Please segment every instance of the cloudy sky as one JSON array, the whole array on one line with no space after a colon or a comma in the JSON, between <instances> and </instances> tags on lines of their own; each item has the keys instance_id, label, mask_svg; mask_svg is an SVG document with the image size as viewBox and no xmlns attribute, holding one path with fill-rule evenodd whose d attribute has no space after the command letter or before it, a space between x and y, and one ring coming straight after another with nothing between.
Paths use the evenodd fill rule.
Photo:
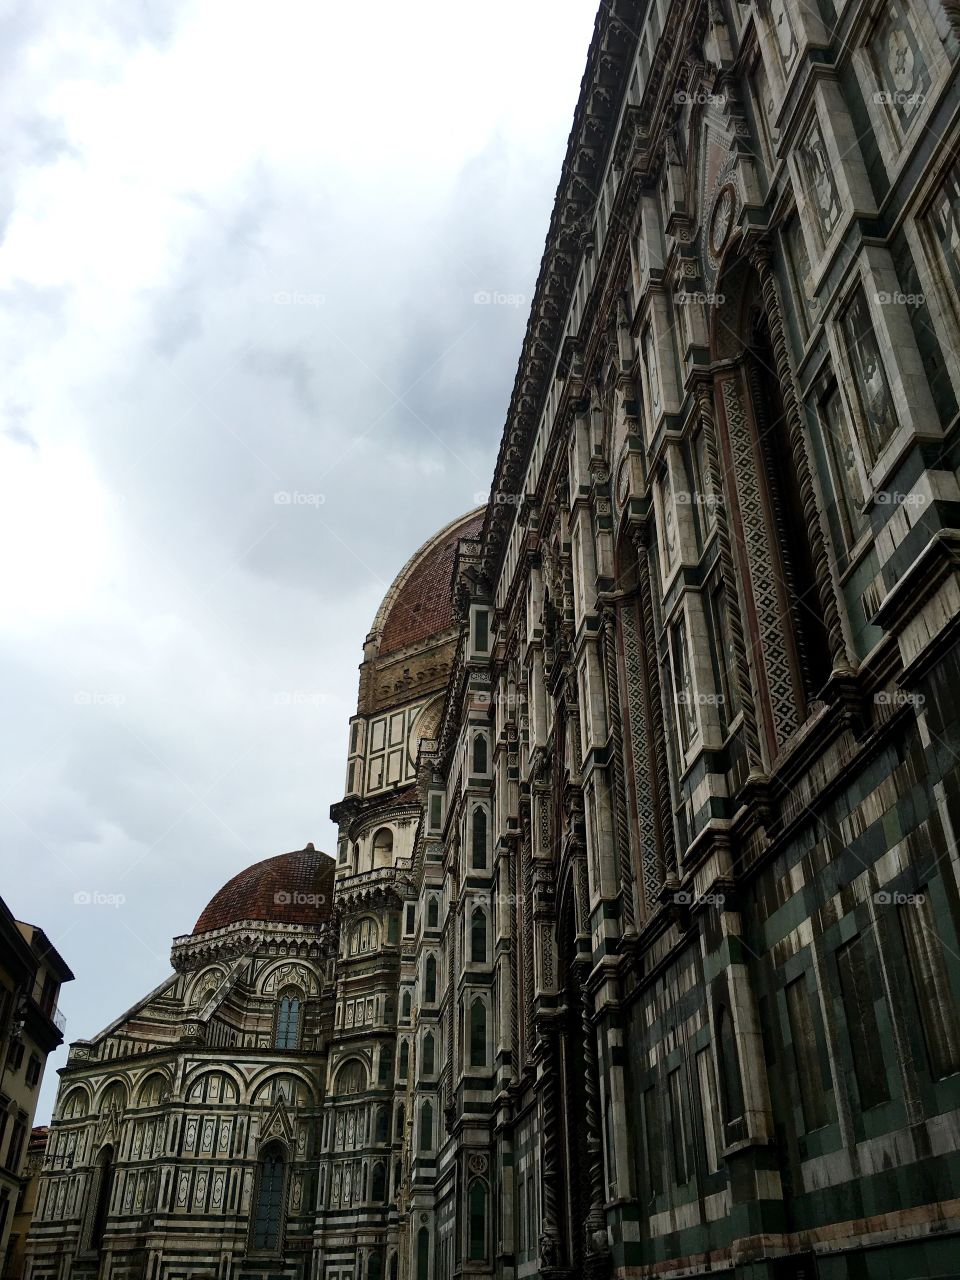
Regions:
<instances>
[{"instance_id":1,"label":"cloudy sky","mask_svg":"<svg viewBox=\"0 0 960 1280\"><path fill-rule=\"evenodd\" d=\"M354 708L362 640L391 577L420 542L487 492L526 317L524 305L475 303L476 293L531 295L594 17L594 0L487 0L486 4L232 0L0 0L0 104L5 153L0 163L0 523L0 637L5 723L0 742L1 892L15 914L43 926L78 976L62 993L70 1040L93 1034L167 975L170 937L189 930L212 892L248 863L307 843L334 848L327 808L342 792L347 719ZM63 1051L51 1061L37 1119L48 1117Z\"/></svg>"}]
</instances>

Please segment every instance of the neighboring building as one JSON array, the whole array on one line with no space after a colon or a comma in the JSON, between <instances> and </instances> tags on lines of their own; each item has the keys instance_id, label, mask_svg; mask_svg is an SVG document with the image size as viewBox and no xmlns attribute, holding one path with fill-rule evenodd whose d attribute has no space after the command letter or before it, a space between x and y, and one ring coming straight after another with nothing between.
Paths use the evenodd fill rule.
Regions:
<instances>
[{"instance_id":1,"label":"neighboring building","mask_svg":"<svg viewBox=\"0 0 960 1280\"><path fill-rule=\"evenodd\" d=\"M297 927L316 949L299 984L317 1031L302 1049L273 1049L281 981L260 989L293 925L233 921L176 942L176 977L96 1041L73 1047L51 1132L51 1149L77 1152L74 1170L46 1172L28 1258L29 1280L208 1277L222 1280L433 1280L730 1275L739 1280L888 1280L957 1275L960 1252L960 855L960 569L960 110L957 0L738 3L608 0L598 13L487 509L447 526L411 559L388 594L367 640L341 803L334 902ZM255 1090L286 1067L297 1061L297 1107ZM205 1075L236 1081L229 1100L193 1097Z\"/></svg>"},{"instance_id":2,"label":"neighboring building","mask_svg":"<svg viewBox=\"0 0 960 1280\"><path fill-rule=\"evenodd\" d=\"M234 1275L238 1267L296 1278L313 1245L320 1114L329 1040L334 943L329 921L332 903L333 859L308 848L262 861L229 880L202 912L192 934L173 939L173 975L94 1038L71 1044L51 1125L46 1163L28 1246L27 1274L35 1279L110 1275L118 1280Z\"/></svg>"},{"instance_id":3,"label":"neighboring building","mask_svg":"<svg viewBox=\"0 0 960 1280\"><path fill-rule=\"evenodd\" d=\"M64 1020L57 1007L61 983L74 979L71 971L40 928L15 919L0 898L0 1275L6 1277L14 1251L23 1247L13 1228L13 1218L22 1190L21 1171L34 1118L47 1056L63 1042Z\"/></svg>"},{"instance_id":4,"label":"neighboring building","mask_svg":"<svg viewBox=\"0 0 960 1280\"><path fill-rule=\"evenodd\" d=\"M35 1211L41 1173L43 1169L49 1128L45 1126L39 1126L32 1129L21 1170L20 1189L12 1222L6 1264L2 1280L21 1280L24 1273L26 1239Z\"/></svg>"},{"instance_id":5,"label":"neighboring building","mask_svg":"<svg viewBox=\"0 0 960 1280\"><path fill-rule=\"evenodd\" d=\"M411 1204L418 1204L420 1189L410 1182L409 1141L414 1062L420 1062L420 1084L440 1071L439 1043L420 1019L420 1046L413 1044L417 990L413 950L417 919L412 880L414 841L420 813L416 783L419 744L436 736L458 635L451 590L458 541L477 534L484 518L481 510L447 525L410 559L387 592L365 644L357 715L351 721L346 796L331 812L339 827L335 898L340 936L334 1026L335 1045L329 1070L317 1228L325 1269L318 1274L344 1280L397 1280L406 1247L406 1230L400 1230ZM428 912L433 930L439 928L438 903Z\"/></svg>"}]
</instances>

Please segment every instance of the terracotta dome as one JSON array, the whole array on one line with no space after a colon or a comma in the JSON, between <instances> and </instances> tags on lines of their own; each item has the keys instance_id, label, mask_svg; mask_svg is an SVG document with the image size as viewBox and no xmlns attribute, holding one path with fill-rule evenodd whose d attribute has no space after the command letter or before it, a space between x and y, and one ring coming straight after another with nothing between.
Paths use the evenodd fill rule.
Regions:
<instances>
[{"instance_id":1,"label":"terracotta dome","mask_svg":"<svg viewBox=\"0 0 960 1280\"><path fill-rule=\"evenodd\" d=\"M447 630L454 622L451 582L458 540L477 536L483 525L485 508L462 517L448 525L421 547L407 563L394 582L385 599L373 628L380 631L379 656L384 656Z\"/></svg>"},{"instance_id":2,"label":"terracotta dome","mask_svg":"<svg viewBox=\"0 0 960 1280\"><path fill-rule=\"evenodd\" d=\"M334 860L309 844L305 849L278 855L254 864L232 878L215 894L199 917L193 931L194 936L241 921L249 921L307 925L320 925L328 919L332 908Z\"/></svg>"}]
</instances>

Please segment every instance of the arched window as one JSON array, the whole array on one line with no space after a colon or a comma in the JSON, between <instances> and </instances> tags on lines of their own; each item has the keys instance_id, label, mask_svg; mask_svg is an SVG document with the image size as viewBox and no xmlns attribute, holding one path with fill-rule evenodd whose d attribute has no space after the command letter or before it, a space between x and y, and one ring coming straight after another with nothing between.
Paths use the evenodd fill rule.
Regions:
<instances>
[{"instance_id":1,"label":"arched window","mask_svg":"<svg viewBox=\"0 0 960 1280\"><path fill-rule=\"evenodd\" d=\"M386 1198L386 1165L379 1161L373 1165L371 1200L376 1203L383 1203Z\"/></svg>"},{"instance_id":2,"label":"arched window","mask_svg":"<svg viewBox=\"0 0 960 1280\"><path fill-rule=\"evenodd\" d=\"M97 1159L89 1240L91 1249L99 1250L102 1246L108 1218L114 1178L114 1148L109 1145L102 1149Z\"/></svg>"},{"instance_id":3,"label":"arched window","mask_svg":"<svg viewBox=\"0 0 960 1280\"><path fill-rule=\"evenodd\" d=\"M405 1123L405 1107L402 1102L397 1108L395 1128L395 1138L402 1139L404 1135Z\"/></svg>"},{"instance_id":4,"label":"arched window","mask_svg":"<svg viewBox=\"0 0 960 1280\"><path fill-rule=\"evenodd\" d=\"M335 1080L334 1091L336 1095L343 1095L357 1093L366 1089L367 1085L366 1071L363 1064L355 1059L344 1064L338 1072Z\"/></svg>"},{"instance_id":5,"label":"arched window","mask_svg":"<svg viewBox=\"0 0 960 1280\"><path fill-rule=\"evenodd\" d=\"M438 899L432 895L428 901L427 918L427 928L438 928L439 908Z\"/></svg>"},{"instance_id":6,"label":"arched window","mask_svg":"<svg viewBox=\"0 0 960 1280\"><path fill-rule=\"evenodd\" d=\"M386 1106L382 1106L377 1109L377 1114L375 1132L375 1143L380 1144L389 1141L389 1111Z\"/></svg>"},{"instance_id":7,"label":"arched window","mask_svg":"<svg viewBox=\"0 0 960 1280\"><path fill-rule=\"evenodd\" d=\"M351 935L349 951L351 955L361 954L376 949L378 945L378 932L375 922L370 918L365 918L357 923Z\"/></svg>"},{"instance_id":8,"label":"arched window","mask_svg":"<svg viewBox=\"0 0 960 1280\"><path fill-rule=\"evenodd\" d=\"M409 1021L411 1017L411 1011L412 1005L411 994L409 991L405 991L402 998L401 1007L401 1017L403 1021Z\"/></svg>"},{"instance_id":9,"label":"arched window","mask_svg":"<svg viewBox=\"0 0 960 1280\"><path fill-rule=\"evenodd\" d=\"M375 833L373 841L373 867L389 866L392 862L394 840L392 831L386 827L382 827Z\"/></svg>"},{"instance_id":10,"label":"arched window","mask_svg":"<svg viewBox=\"0 0 960 1280\"><path fill-rule=\"evenodd\" d=\"M716 1019L722 1099L725 1124L729 1125L743 1115L744 1105L737 1050L734 1031L726 1006L720 1005L717 1010Z\"/></svg>"},{"instance_id":11,"label":"arched window","mask_svg":"<svg viewBox=\"0 0 960 1280\"><path fill-rule=\"evenodd\" d=\"M85 1116L88 1111L88 1096L82 1088L75 1088L65 1098L61 1106L60 1119L73 1119Z\"/></svg>"},{"instance_id":12,"label":"arched window","mask_svg":"<svg viewBox=\"0 0 960 1280\"><path fill-rule=\"evenodd\" d=\"M388 1026L392 1026L396 1019L396 1004L393 995L388 995L385 1000L384 1009L384 1021Z\"/></svg>"},{"instance_id":13,"label":"arched window","mask_svg":"<svg viewBox=\"0 0 960 1280\"><path fill-rule=\"evenodd\" d=\"M473 765L472 772L476 775L482 775L487 773L487 743L485 735L481 733L477 733L473 740Z\"/></svg>"},{"instance_id":14,"label":"arched window","mask_svg":"<svg viewBox=\"0 0 960 1280\"><path fill-rule=\"evenodd\" d=\"M433 1110L431 1102L427 1100L422 1104L420 1123L420 1151L430 1151L433 1146Z\"/></svg>"},{"instance_id":15,"label":"arched window","mask_svg":"<svg viewBox=\"0 0 960 1280\"><path fill-rule=\"evenodd\" d=\"M409 1042L405 1039L401 1045L399 1060L399 1069L398 1071L399 1079L406 1080L408 1076L409 1068Z\"/></svg>"},{"instance_id":16,"label":"arched window","mask_svg":"<svg viewBox=\"0 0 960 1280\"><path fill-rule=\"evenodd\" d=\"M472 860L474 868L485 869L487 865L487 824L485 810L478 805L473 811L472 820Z\"/></svg>"},{"instance_id":17,"label":"arched window","mask_svg":"<svg viewBox=\"0 0 960 1280\"><path fill-rule=\"evenodd\" d=\"M431 1004L436 1002L437 994L437 962L434 954L427 957L425 968L425 1001Z\"/></svg>"},{"instance_id":18,"label":"arched window","mask_svg":"<svg viewBox=\"0 0 960 1280\"><path fill-rule=\"evenodd\" d=\"M486 1185L481 1179L475 1179L470 1186L468 1194L468 1256L471 1261L484 1260L487 1255L487 1235L488 1193Z\"/></svg>"},{"instance_id":19,"label":"arched window","mask_svg":"<svg viewBox=\"0 0 960 1280\"><path fill-rule=\"evenodd\" d=\"M422 1044L422 1073L425 1075L433 1075L435 1070L435 1042L433 1032L427 1032L424 1036Z\"/></svg>"},{"instance_id":20,"label":"arched window","mask_svg":"<svg viewBox=\"0 0 960 1280\"><path fill-rule=\"evenodd\" d=\"M274 1036L274 1047L281 1049L297 1049L300 1043L301 1017L301 994L294 987L281 992L277 1005Z\"/></svg>"},{"instance_id":21,"label":"arched window","mask_svg":"<svg viewBox=\"0 0 960 1280\"><path fill-rule=\"evenodd\" d=\"M482 908L476 907L473 911L471 919L471 960L475 963L484 963L487 959L486 933L487 929L486 915Z\"/></svg>"},{"instance_id":22,"label":"arched window","mask_svg":"<svg viewBox=\"0 0 960 1280\"><path fill-rule=\"evenodd\" d=\"M476 1067L486 1066L486 1009L481 997L477 997L472 1002L470 1012L470 1065Z\"/></svg>"},{"instance_id":23,"label":"arched window","mask_svg":"<svg viewBox=\"0 0 960 1280\"><path fill-rule=\"evenodd\" d=\"M388 1046L381 1047L379 1060L378 1083L383 1084L389 1083L393 1077L394 1060L392 1047Z\"/></svg>"},{"instance_id":24,"label":"arched window","mask_svg":"<svg viewBox=\"0 0 960 1280\"><path fill-rule=\"evenodd\" d=\"M270 1143L261 1151L257 1164L256 1194L253 1221L253 1245L255 1249L274 1252L279 1251L283 1221L285 1182L285 1161L282 1147L276 1143Z\"/></svg>"},{"instance_id":25,"label":"arched window","mask_svg":"<svg viewBox=\"0 0 960 1280\"><path fill-rule=\"evenodd\" d=\"M430 1262L430 1241L429 1230L425 1227L421 1227L418 1232L417 1239L417 1280L429 1280Z\"/></svg>"}]
</instances>

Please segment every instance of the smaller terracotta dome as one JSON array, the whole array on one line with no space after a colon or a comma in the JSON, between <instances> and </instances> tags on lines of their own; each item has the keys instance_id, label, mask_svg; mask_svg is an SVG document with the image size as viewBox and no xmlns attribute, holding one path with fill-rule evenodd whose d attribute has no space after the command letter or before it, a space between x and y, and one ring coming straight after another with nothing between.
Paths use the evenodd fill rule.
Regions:
<instances>
[{"instance_id":1,"label":"smaller terracotta dome","mask_svg":"<svg viewBox=\"0 0 960 1280\"><path fill-rule=\"evenodd\" d=\"M231 879L215 894L199 917L193 931L193 936L243 921L309 925L320 925L329 918L332 908L335 861L309 844L304 849L275 856L252 865Z\"/></svg>"}]
</instances>

